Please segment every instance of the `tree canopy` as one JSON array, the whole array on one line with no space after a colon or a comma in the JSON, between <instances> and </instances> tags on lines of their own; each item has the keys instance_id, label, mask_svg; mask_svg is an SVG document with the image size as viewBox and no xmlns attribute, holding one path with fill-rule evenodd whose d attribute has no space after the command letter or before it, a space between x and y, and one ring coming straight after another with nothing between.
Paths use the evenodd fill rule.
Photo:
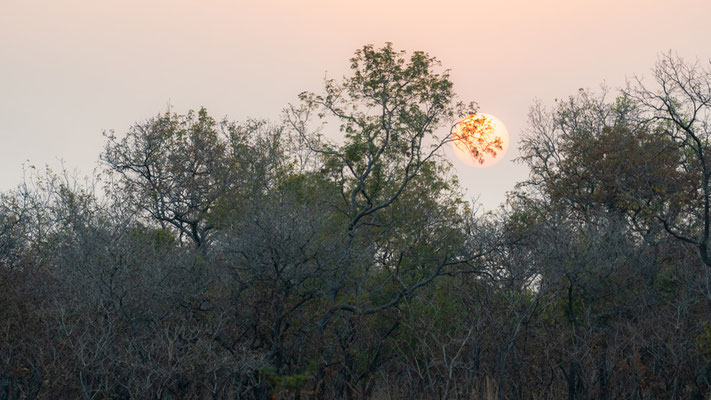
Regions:
<instances>
[{"instance_id":1,"label":"tree canopy","mask_svg":"<svg viewBox=\"0 0 711 400\"><path fill-rule=\"evenodd\" d=\"M380 48L368 44L355 52L348 77L325 80L322 90L300 93L279 122L218 120L202 108L181 115L170 110L133 125L124 133L106 132L101 174L83 182L66 173L29 167L24 183L0 196L0 399L82 398L347 399L707 398L711 392L710 130L711 70L669 54L661 55L650 82L634 79L622 90L581 90L553 104L534 103L521 145L521 159L531 171L498 210L482 214L463 195L441 147L457 138L459 121L477 111L476 104L459 101L447 70L429 53L398 51L389 43ZM466 129L486 129L475 117ZM497 151L496 140L482 152Z\"/></svg>"}]
</instances>

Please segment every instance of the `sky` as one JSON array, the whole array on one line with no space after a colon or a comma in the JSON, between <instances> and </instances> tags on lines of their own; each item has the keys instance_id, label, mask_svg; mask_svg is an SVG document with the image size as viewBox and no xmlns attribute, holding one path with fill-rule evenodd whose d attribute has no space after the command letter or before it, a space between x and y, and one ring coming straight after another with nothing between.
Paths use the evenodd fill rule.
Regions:
<instances>
[{"instance_id":1,"label":"sky","mask_svg":"<svg viewBox=\"0 0 711 400\"><path fill-rule=\"evenodd\" d=\"M320 91L324 76L337 78L348 74L349 60L355 50L369 43L379 46L391 41L395 48L409 51L422 50L438 58L450 71L455 90L462 100L478 102L481 111L494 114L505 123L513 142L504 160L487 168L471 168L449 153L468 199L477 198L484 209L494 209L506 199L506 193L527 176L526 166L511 161L518 156L517 143L527 126L527 113L536 98L546 104L575 93L580 88L597 89L603 82L612 89L622 87L632 74L647 75L661 52L672 50L687 59L711 60L711 23L711 0L537 0L460 1L374 0L260 0L256 1L186 0L0 0L0 190L8 190L21 182L23 165L62 167L88 175L97 165L105 140L101 133L112 129L120 136L132 125L166 110L170 104L177 113L205 106L213 116L239 120L262 117L278 122L282 111L301 91Z\"/></svg>"}]
</instances>

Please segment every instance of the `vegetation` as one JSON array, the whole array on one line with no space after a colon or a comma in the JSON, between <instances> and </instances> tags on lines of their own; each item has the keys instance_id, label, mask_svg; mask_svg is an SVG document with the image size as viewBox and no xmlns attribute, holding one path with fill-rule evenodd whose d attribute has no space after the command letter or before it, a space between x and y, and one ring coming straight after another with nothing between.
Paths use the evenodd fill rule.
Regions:
<instances>
[{"instance_id":1,"label":"vegetation","mask_svg":"<svg viewBox=\"0 0 711 400\"><path fill-rule=\"evenodd\" d=\"M0 399L204 399L369 399L707 398L711 393L711 71L667 53L655 66L653 87L636 80L619 93L581 91L551 107L533 105L520 159L530 167L530 178L518 185L498 211L479 216L463 198L441 152L458 120L476 111L476 104L458 101L446 71L428 54L398 52L389 44L380 49L365 45L351 60L352 74L341 81L327 80L323 92L299 94L299 103L287 107L282 123L217 121L203 109L182 115L167 112L135 125L123 135L106 134L102 176L84 184L67 175L32 170L24 183L0 197Z\"/></svg>"}]
</instances>

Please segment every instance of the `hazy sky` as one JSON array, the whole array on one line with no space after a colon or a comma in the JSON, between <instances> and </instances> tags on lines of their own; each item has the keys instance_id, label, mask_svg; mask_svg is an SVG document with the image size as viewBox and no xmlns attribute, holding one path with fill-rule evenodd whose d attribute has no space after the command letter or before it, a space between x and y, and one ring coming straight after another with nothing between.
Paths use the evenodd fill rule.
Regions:
<instances>
[{"instance_id":1,"label":"hazy sky","mask_svg":"<svg viewBox=\"0 0 711 400\"><path fill-rule=\"evenodd\" d=\"M0 191L20 183L23 162L56 167L62 159L67 167L87 174L94 166L104 143L103 130L113 129L122 134L130 125L165 110L169 102L178 113L204 105L212 115L237 120L253 117L279 119L282 109L303 90L319 91L325 73L334 78L348 73L348 60L356 49L367 43L380 45L389 40L398 49L423 50L439 58L450 73L460 98L479 102L482 111L498 116L507 126L514 142L505 160L489 168L471 168L452 157L469 198L479 196L486 208L494 208L527 172L525 167L509 162L517 155L516 142L526 125L528 108L536 97L547 103L576 92L579 87L597 88L603 80L612 88L621 87L632 73L647 74L660 52L673 49L686 58L711 59L711 0L636 0L398 1L376 0L345 1L329 0L252 1L120 0L0 0Z\"/></svg>"}]
</instances>

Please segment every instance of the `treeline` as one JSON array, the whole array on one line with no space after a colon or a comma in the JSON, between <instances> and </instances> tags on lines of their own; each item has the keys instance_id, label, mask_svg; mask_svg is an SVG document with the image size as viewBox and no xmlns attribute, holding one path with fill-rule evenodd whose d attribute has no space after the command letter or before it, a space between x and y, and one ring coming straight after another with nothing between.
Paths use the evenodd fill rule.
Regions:
<instances>
[{"instance_id":1,"label":"treeline","mask_svg":"<svg viewBox=\"0 0 711 400\"><path fill-rule=\"evenodd\" d=\"M216 121L203 109L182 115L167 112L137 124L120 136L107 132L101 173L84 183L64 173L38 172L28 165L25 183L0 195L0 399L386 399L707 398L711 392L711 251L709 247L711 184L711 71L670 54L663 56L653 70L654 84L632 81L625 90L613 93L581 91L551 106L533 105L520 152L531 173L497 211L481 215L463 198L442 150L456 121L476 110L476 105L458 102L446 71L429 54L397 52L389 44L379 49L366 45L351 59L352 74L342 80L327 80L322 93L301 93L298 104L288 106L281 123ZM325 140L340 132L339 142Z\"/></svg>"}]
</instances>

